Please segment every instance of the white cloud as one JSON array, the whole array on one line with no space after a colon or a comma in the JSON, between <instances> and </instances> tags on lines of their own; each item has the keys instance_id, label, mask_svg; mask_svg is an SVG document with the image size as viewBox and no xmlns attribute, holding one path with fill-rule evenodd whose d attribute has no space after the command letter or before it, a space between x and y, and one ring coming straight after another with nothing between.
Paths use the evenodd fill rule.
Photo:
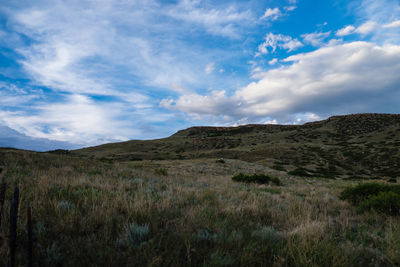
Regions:
<instances>
[{"instance_id":1,"label":"white cloud","mask_svg":"<svg viewBox=\"0 0 400 267\"><path fill-rule=\"evenodd\" d=\"M215 111L220 114L224 113L224 110L229 109L229 105L231 105L231 101L227 97L225 91L212 91L210 95L206 96L200 95L195 93L188 95L184 95L179 98L179 104L171 99L165 99L161 101L160 105L165 108L174 109L178 107L179 110L183 110L188 113L194 115L199 114L206 115L210 113L210 111L214 112Z\"/></svg>"},{"instance_id":2,"label":"white cloud","mask_svg":"<svg viewBox=\"0 0 400 267\"><path fill-rule=\"evenodd\" d=\"M105 105L101 106L97 105L88 97L81 95L72 95L67 97L66 101L62 103L47 104L37 108L34 116L18 112L0 112L0 118L10 127L29 136L45 138L56 140L67 141L77 144L89 144L98 143L98 140L107 136L109 140L125 140L129 137L124 135L126 129L122 124L112 119L117 115L112 105ZM121 129L120 134L116 134L115 129Z\"/></svg>"},{"instance_id":3,"label":"white cloud","mask_svg":"<svg viewBox=\"0 0 400 267\"><path fill-rule=\"evenodd\" d=\"M277 60L279 59L275 58L271 60L267 63L270 65L274 65L279 61Z\"/></svg>"},{"instance_id":4,"label":"white cloud","mask_svg":"<svg viewBox=\"0 0 400 267\"><path fill-rule=\"evenodd\" d=\"M356 28L355 32L361 34L368 34L374 31L378 26L378 24L376 22L372 21L368 21Z\"/></svg>"},{"instance_id":5,"label":"white cloud","mask_svg":"<svg viewBox=\"0 0 400 267\"><path fill-rule=\"evenodd\" d=\"M350 25L346 26L343 28L337 31L336 34L338 36L345 36L356 33L363 35L369 34L378 28L379 28L379 26L376 22L372 21L368 21L355 28L354 26Z\"/></svg>"},{"instance_id":6,"label":"white cloud","mask_svg":"<svg viewBox=\"0 0 400 267\"><path fill-rule=\"evenodd\" d=\"M268 48L272 48L271 52L275 52L277 48L280 48L286 50L290 52L298 48L303 46L303 45L297 38L293 39L292 37L279 34L268 33L265 38L265 41L261 44L258 47L259 54L268 54Z\"/></svg>"},{"instance_id":7,"label":"white cloud","mask_svg":"<svg viewBox=\"0 0 400 267\"><path fill-rule=\"evenodd\" d=\"M168 4L154 1L119 1L115 0L98 2L89 0L78 1L70 0L49 3L45 0L29 1L22 0L12 4L1 5L0 14L7 18L7 31L0 30L0 45L7 47L18 55L19 64L23 68L18 70L29 78L32 86L45 88L46 94L38 96L32 90L28 94L7 92L0 87L0 120L5 121L15 129L30 136L73 141L98 143L98 140L119 140L123 138L143 138L160 137L160 132L145 134L139 130L139 125L163 124L172 117L171 113L162 114L158 107L160 95L189 94L193 91L186 88L207 88L218 80L217 75L207 76L207 71L211 72L216 67L209 65L205 72L204 67L218 56L218 60L223 63L242 52L242 48L227 50L210 47L201 43L188 42L183 36L210 36L221 39L241 37L245 30L255 25L256 20L250 11L234 4L228 5L210 5L197 1L180 1ZM57 120L55 116L63 117L61 110L66 112L70 107L71 111L65 119ZM162 132L168 132L172 128L159 126ZM235 83L238 79L234 78L230 83ZM22 36L23 40L18 41L18 36ZM82 114L82 123L78 123ZM90 121L99 122L93 125Z\"/></svg>"},{"instance_id":8,"label":"white cloud","mask_svg":"<svg viewBox=\"0 0 400 267\"><path fill-rule=\"evenodd\" d=\"M211 74L215 69L215 64L214 62L210 62L212 63L207 64L204 70L206 73L207 74Z\"/></svg>"},{"instance_id":9,"label":"white cloud","mask_svg":"<svg viewBox=\"0 0 400 267\"><path fill-rule=\"evenodd\" d=\"M238 39L245 28L253 22L252 12L245 10L239 10L233 5L219 7L203 5L197 1L180 1L176 4L162 5L153 1L105 1L100 4L90 1L62 1L48 5L45 1L40 0L27 4L22 1L14 6L0 11L6 12L14 31L31 39L31 45L22 44L15 50L22 55L20 63L36 84L49 87L54 90L79 94L83 93L92 94L111 95L131 87L152 86L167 89L173 84L207 86L204 77L198 74L202 71L201 65L210 62L215 55L216 50L205 48L200 45L193 49L193 44L189 45L180 38L184 32L204 30L209 34ZM123 80L114 77L119 75L127 78Z\"/></svg>"},{"instance_id":10,"label":"white cloud","mask_svg":"<svg viewBox=\"0 0 400 267\"><path fill-rule=\"evenodd\" d=\"M34 90L30 89L31 90L20 88L15 85L0 81L0 107L10 107L14 108L29 104L31 102L37 99L40 99L43 95L42 91L38 90Z\"/></svg>"},{"instance_id":11,"label":"white cloud","mask_svg":"<svg viewBox=\"0 0 400 267\"><path fill-rule=\"evenodd\" d=\"M328 32L317 32L305 34L301 35L301 36L303 39L304 43L307 43L317 47L317 46L321 46L324 42L324 40L330 36L330 31Z\"/></svg>"},{"instance_id":12,"label":"white cloud","mask_svg":"<svg viewBox=\"0 0 400 267\"><path fill-rule=\"evenodd\" d=\"M352 34L355 30L357 28L353 27L355 26L349 25L341 29L336 32L336 35L339 36L344 36Z\"/></svg>"},{"instance_id":13,"label":"white cloud","mask_svg":"<svg viewBox=\"0 0 400 267\"><path fill-rule=\"evenodd\" d=\"M394 21L390 23L386 24L381 27L385 28L396 28L400 27L400 20L395 20L397 21Z\"/></svg>"},{"instance_id":14,"label":"white cloud","mask_svg":"<svg viewBox=\"0 0 400 267\"><path fill-rule=\"evenodd\" d=\"M361 34L365 35L369 34L368 39L378 44L400 44L400 32L395 26L397 25L396 21L398 21L400 17L400 2L396 0L361 0L360 4L356 14L358 15L360 21L366 21L366 24L362 25L364 27L358 29Z\"/></svg>"},{"instance_id":15,"label":"white cloud","mask_svg":"<svg viewBox=\"0 0 400 267\"><path fill-rule=\"evenodd\" d=\"M278 19L282 14L279 8L275 8L271 9L272 8L267 8L264 14L261 18L262 19L269 19L273 21Z\"/></svg>"},{"instance_id":16,"label":"white cloud","mask_svg":"<svg viewBox=\"0 0 400 267\"><path fill-rule=\"evenodd\" d=\"M296 9L298 7L293 5L291 6L286 6L283 8L287 11L292 11Z\"/></svg>"},{"instance_id":17,"label":"white cloud","mask_svg":"<svg viewBox=\"0 0 400 267\"><path fill-rule=\"evenodd\" d=\"M388 112L392 103L398 103L400 96L398 89L400 85L400 46L392 45L378 46L372 43L364 42L353 42L341 45L320 48L315 51L288 57L284 61L292 64L286 67L281 67L265 72L263 77L257 82L252 82L247 86L236 91L234 95L228 97L224 91L215 92L211 95L184 95L175 100L170 100L165 107L198 115L228 116L237 120L245 117L255 120L262 117L285 118L292 114L313 114L310 118L324 114L362 112L367 112L373 110L379 112ZM379 103L387 103L383 106Z\"/></svg>"},{"instance_id":18,"label":"white cloud","mask_svg":"<svg viewBox=\"0 0 400 267\"><path fill-rule=\"evenodd\" d=\"M311 112L308 112L304 113L299 113L294 116L295 117L295 121L293 121L293 124L302 124L308 122L315 121L323 119L322 118L316 114Z\"/></svg>"},{"instance_id":19,"label":"white cloud","mask_svg":"<svg viewBox=\"0 0 400 267\"><path fill-rule=\"evenodd\" d=\"M8 111L0 109L0 123L29 136L37 138L44 138L52 140L66 141L73 144L88 145L93 145L108 142L127 140L132 138L132 136L143 136L141 128L150 122L154 122L158 123L168 120L171 115L159 113L150 106L143 105L143 96L134 94L128 94L124 96L124 99L118 102L108 102L104 101L100 104L92 98L85 95L74 94L72 95L65 95L63 100L52 103L37 103L27 111ZM144 136L146 136L150 137L148 132Z\"/></svg>"},{"instance_id":20,"label":"white cloud","mask_svg":"<svg viewBox=\"0 0 400 267\"><path fill-rule=\"evenodd\" d=\"M263 123L266 124L274 124L274 125L278 124L278 122L275 118L274 120L268 120Z\"/></svg>"}]
</instances>

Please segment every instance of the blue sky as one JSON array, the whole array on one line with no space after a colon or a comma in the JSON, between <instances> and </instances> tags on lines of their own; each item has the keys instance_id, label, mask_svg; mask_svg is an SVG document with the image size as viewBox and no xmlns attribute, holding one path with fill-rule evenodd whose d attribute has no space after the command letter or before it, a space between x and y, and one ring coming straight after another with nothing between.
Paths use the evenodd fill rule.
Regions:
<instances>
[{"instance_id":1,"label":"blue sky","mask_svg":"<svg viewBox=\"0 0 400 267\"><path fill-rule=\"evenodd\" d=\"M78 0L44 1L3 0L0 6L0 124L27 136L60 141L86 146L121 140L165 137L180 129L195 125L237 125L251 123L302 123L325 118L330 115L366 112L400 113L400 4L398 0L314 1L309 0L253 1L202 1L198 0L164 1Z\"/></svg>"}]
</instances>

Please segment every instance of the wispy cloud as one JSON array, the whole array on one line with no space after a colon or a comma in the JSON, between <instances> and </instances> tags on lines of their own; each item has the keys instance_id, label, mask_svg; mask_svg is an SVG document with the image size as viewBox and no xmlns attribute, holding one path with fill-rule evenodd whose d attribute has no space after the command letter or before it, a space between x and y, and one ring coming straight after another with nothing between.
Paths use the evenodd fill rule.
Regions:
<instances>
[{"instance_id":1,"label":"wispy cloud","mask_svg":"<svg viewBox=\"0 0 400 267\"><path fill-rule=\"evenodd\" d=\"M278 19L282 14L279 8L275 7L277 8L270 9L272 8L267 8L264 14L261 18L262 19L269 19L273 21Z\"/></svg>"},{"instance_id":2,"label":"wispy cloud","mask_svg":"<svg viewBox=\"0 0 400 267\"><path fill-rule=\"evenodd\" d=\"M337 36L346 36L352 34L356 29L355 27L351 25L348 25L344 27L343 28L338 30L336 33Z\"/></svg>"},{"instance_id":3,"label":"wispy cloud","mask_svg":"<svg viewBox=\"0 0 400 267\"><path fill-rule=\"evenodd\" d=\"M330 32L315 32L313 33L309 33L301 35L301 38L302 36L304 42L316 47L321 46L324 42L324 40L328 38L330 36Z\"/></svg>"},{"instance_id":4,"label":"wispy cloud","mask_svg":"<svg viewBox=\"0 0 400 267\"><path fill-rule=\"evenodd\" d=\"M1 6L0 14L7 16L7 30L1 30L2 39L0 43L18 54L17 60L33 87L38 88L43 87L54 96L52 100L44 98L40 99L31 92L14 94L1 91L0 122L31 136L62 140L72 140L79 143L100 143L96 140L119 140L145 136L139 129L138 125L147 125L167 122L173 114L163 114L159 106L159 99L169 94L186 93L192 91L184 88L207 87L217 77L205 76L214 71L214 65L207 65L214 60L216 53L221 62L232 57L232 53L241 52L241 48L227 52L218 48L214 49L191 40L182 40L182 34L194 39L205 36L229 40L241 38L245 29L254 27L252 11L246 8L239 8L234 5L212 6L196 1L183 0L176 3L166 4L155 1L105 1L100 4L90 1L65 1L49 4L44 0L39 0L34 2L25 1ZM134 122L131 116L140 118L140 122ZM6 102L13 106L12 110L5 107ZM164 129L155 136L172 130ZM14 37L22 36L21 41Z\"/></svg>"},{"instance_id":5,"label":"wispy cloud","mask_svg":"<svg viewBox=\"0 0 400 267\"><path fill-rule=\"evenodd\" d=\"M385 24L381 27L385 28L399 28L400 26L400 20L397 20L390 23L386 24Z\"/></svg>"},{"instance_id":6,"label":"wispy cloud","mask_svg":"<svg viewBox=\"0 0 400 267\"><path fill-rule=\"evenodd\" d=\"M208 74L211 74L215 69L215 64L216 63L212 62L208 64L207 64L205 68L205 72Z\"/></svg>"},{"instance_id":7,"label":"wispy cloud","mask_svg":"<svg viewBox=\"0 0 400 267\"><path fill-rule=\"evenodd\" d=\"M258 46L258 53L261 54L268 54L269 52L268 47L271 51L273 54L276 50L278 48L286 50L289 52L303 46L303 44L297 39L290 36L279 34L268 33L265 38L264 42Z\"/></svg>"},{"instance_id":8,"label":"wispy cloud","mask_svg":"<svg viewBox=\"0 0 400 267\"><path fill-rule=\"evenodd\" d=\"M213 8L205 8L200 5L200 1L188 0L181 0L177 6L170 8L167 14L176 19L202 26L209 32L213 34L220 35L232 38L239 38L240 36L239 24L247 21L248 22L254 20L251 11L238 11L233 5L219 9Z\"/></svg>"}]
</instances>

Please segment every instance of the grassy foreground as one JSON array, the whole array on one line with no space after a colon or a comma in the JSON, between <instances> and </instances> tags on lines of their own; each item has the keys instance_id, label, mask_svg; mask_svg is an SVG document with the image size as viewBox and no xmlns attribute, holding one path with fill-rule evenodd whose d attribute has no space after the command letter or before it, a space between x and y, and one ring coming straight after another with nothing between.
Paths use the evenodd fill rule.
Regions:
<instances>
[{"instance_id":1,"label":"grassy foreground","mask_svg":"<svg viewBox=\"0 0 400 267\"><path fill-rule=\"evenodd\" d=\"M360 213L357 208L338 197L345 188L360 182L343 180L297 177L259 165L238 160L217 161L213 159L206 159L171 161L141 161L118 163L110 163L62 155L42 154L0 149L0 164L8 167L3 176L8 185L0 239L0 265L4 266L8 251L7 242L9 216L8 212L14 184L19 186L21 194L18 234L17 264L26 265L26 209L29 205L33 207L35 245L34 256L37 265L44 266L265 266L387 266L400 265L400 218L376 213L372 211ZM280 179L283 185L234 182L231 177L239 173L248 174L263 173Z\"/></svg>"}]
</instances>

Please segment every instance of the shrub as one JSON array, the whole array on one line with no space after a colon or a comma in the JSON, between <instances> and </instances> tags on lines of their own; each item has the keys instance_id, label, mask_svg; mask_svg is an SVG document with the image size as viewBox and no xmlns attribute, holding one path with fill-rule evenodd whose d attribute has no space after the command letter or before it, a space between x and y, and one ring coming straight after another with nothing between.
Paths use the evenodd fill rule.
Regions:
<instances>
[{"instance_id":1,"label":"shrub","mask_svg":"<svg viewBox=\"0 0 400 267\"><path fill-rule=\"evenodd\" d=\"M385 213L392 215L400 214L400 185L390 185L375 183L365 183L349 188L345 189L340 195L340 199L347 200L354 205L357 205L361 211L374 210L378 212Z\"/></svg>"},{"instance_id":2,"label":"shrub","mask_svg":"<svg viewBox=\"0 0 400 267\"><path fill-rule=\"evenodd\" d=\"M353 204L358 204L372 196L376 196L377 195L381 192L386 192L390 191L394 192L398 194L400 193L400 186L396 185L388 185L377 183L364 183L356 186L345 189L340 195L340 199L345 200L347 200Z\"/></svg>"},{"instance_id":3,"label":"shrub","mask_svg":"<svg viewBox=\"0 0 400 267\"><path fill-rule=\"evenodd\" d=\"M279 179L275 177L271 177L267 175L263 174L259 174L247 175L240 173L232 177L232 180L238 182L254 183L263 184L273 183L279 186L280 185L282 184L280 180Z\"/></svg>"},{"instance_id":4,"label":"shrub","mask_svg":"<svg viewBox=\"0 0 400 267\"><path fill-rule=\"evenodd\" d=\"M148 224L140 225L139 225L134 222L128 225L125 230L125 237L131 247L137 247L141 245L147 241L148 239L149 232L149 228Z\"/></svg>"},{"instance_id":5,"label":"shrub","mask_svg":"<svg viewBox=\"0 0 400 267\"><path fill-rule=\"evenodd\" d=\"M374 210L378 212L386 213L391 215L395 215L400 214L400 195L391 191L386 191L388 192L380 192L378 195L370 197L369 199L363 201L360 205L360 210L364 211L367 210Z\"/></svg>"}]
</instances>

